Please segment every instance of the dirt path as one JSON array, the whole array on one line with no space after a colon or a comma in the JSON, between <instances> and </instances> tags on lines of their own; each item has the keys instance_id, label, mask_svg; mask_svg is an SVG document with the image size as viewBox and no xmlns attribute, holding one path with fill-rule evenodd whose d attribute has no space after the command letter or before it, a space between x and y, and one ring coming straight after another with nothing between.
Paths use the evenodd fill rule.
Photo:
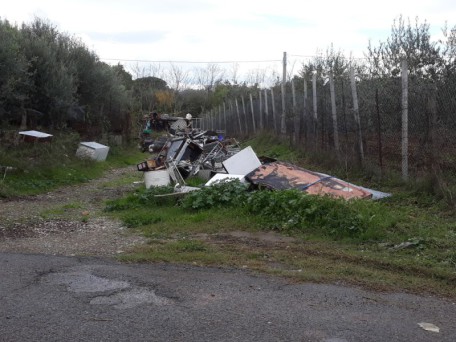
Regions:
<instances>
[{"instance_id":1,"label":"dirt path","mask_svg":"<svg viewBox=\"0 0 456 342\"><path fill-rule=\"evenodd\" d=\"M127 229L119 222L105 216L103 211L106 200L120 197L127 192L140 185L135 185L133 181L126 183L121 181L129 176L138 174L137 181L141 180L141 175L133 168L112 169L102 177L86 183L68 187L64 187L48 193L11 200L0 200L0 252L32 253L71 256L80 255L113 256L130 250L135 246L146 243L146 238ZM264 244L269 246L273 246L293 240L271 232L262 232L252 233L235 231L225 234L214 234L210 236L198 237L218 243L246 243L250 245Z\"/></svg>"},{"instance_id":2,"label":"dirt path","mask_svg":"<svg viewBox=\"0 0 456 342\"><path fill-rule=\"evenodd\" d=\"M131 182L125 184L121 181L130 173L135 172L134 168L111 169L101 178L79 185L61 188L49 193L12 200L0 200L0 252L38 253L70 256L75 255L87 255L110 256L125 252L134 246L145 242L144 238L129 231L118 222L103 216L104 201L108 199L118 198L136 186Z\"/></svg>"}]
</instances>

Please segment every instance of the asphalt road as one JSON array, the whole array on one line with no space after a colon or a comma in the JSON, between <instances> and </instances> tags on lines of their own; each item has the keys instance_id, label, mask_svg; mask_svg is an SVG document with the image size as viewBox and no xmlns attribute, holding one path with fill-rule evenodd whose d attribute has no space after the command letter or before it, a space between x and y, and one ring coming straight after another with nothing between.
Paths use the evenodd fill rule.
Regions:
<instances>
[{"instance_id":1,"label":"asphalt road","mask_svg":"<svg viewBox=\"0 0 456 342\"><path fill-rule=\"evenodd\" d=\"M386 294L369 292L350 287L310 284L291 284L282 279L251 274L247 271L150 264L120 264L108 259L83 258L0 253L0 341L251 341L324 341L328 342L363 341L456 341L456 304L435 298L401 294ZM430 322L439 328L439 332L426 331L417 324Z\"/></svg>"}]
</instances>

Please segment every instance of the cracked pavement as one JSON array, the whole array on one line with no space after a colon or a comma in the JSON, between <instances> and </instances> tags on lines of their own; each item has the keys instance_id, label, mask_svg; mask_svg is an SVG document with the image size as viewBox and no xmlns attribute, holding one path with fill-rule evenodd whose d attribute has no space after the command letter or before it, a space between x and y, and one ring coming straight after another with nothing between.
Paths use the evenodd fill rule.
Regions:
<instances>
[{"instance_id":1,"label":"cracked pavement","mask_svg":"<svg viewBox=\"0 0 456 342\"><path fill-rule=\"evenodd\" d=\"M350 287L318 284L294 284L278 278L256 275L244 270L196 267L162 264L121 264L109 259L0 253L0 335L2 341L249 341L320 341L329 342L360 341L456 341L456 303L432 297L423 297L399 293L374 293ZM440 332L426 331L417 324L425 322L439 326Z\"/></svg>"}]
</instances>

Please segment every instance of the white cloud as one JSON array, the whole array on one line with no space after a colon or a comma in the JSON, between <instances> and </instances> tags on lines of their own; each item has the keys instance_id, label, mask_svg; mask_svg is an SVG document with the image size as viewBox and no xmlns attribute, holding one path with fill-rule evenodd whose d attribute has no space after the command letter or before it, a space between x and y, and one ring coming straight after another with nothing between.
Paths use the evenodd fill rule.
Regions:
<instances>
[{"instance_id":1,"label":"white cloud","mask_svg":"<svg viewBox=\"0 0 456 342\"><path fill-rule=\"evenodd\" d=\"M431 25L432 32L438 34L445 21L456 17L456 3L451 0L436 0L427 2L388 0L381 1L337 0L316 1L296 0L233 0L229 1L211 0L155 0L151 1L133 0L59 0L18 0L5 2L0 8L0 17L18 23L31 21L36 16L48 19L62 31L78 36L102 58L153 60L222 61L262 60L281 59L283 51L301 55L314 55L318 49L325 51L333 42L335 49L340 49L357 57L362 57L370 39L375 43L388 37L394 19L401 15L412 20L418 16L421 22L426 19ZM269 63L247 64L249 68L266 67ZM456 23L449 22L450 27Z\"/></svg>"}]
</instances>

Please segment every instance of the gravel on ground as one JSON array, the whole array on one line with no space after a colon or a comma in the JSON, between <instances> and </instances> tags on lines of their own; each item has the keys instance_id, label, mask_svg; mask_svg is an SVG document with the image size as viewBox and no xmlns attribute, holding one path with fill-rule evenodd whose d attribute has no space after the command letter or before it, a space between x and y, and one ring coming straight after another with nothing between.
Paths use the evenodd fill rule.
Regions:
<instances>
[{"instance_id":1,"label":"gravel on ground","mask_svg":"<svg viewBox=\"0 0 456 342\"><path fill-rule=\"evenodd\" d=\"M0 200L0 252L34 253L71 256L78 255L107 256L114 256L128 251L134 247L145 243L146 239L123 226L120 222L104 215L103 211L106 200L118 198L138 186L139 181L126 184L122 181L129 173L137 172L133 167L110 170L101 178L90 181L86 183L60 188L50 192L34 196Z\"/></svg>"}]
</instances>

